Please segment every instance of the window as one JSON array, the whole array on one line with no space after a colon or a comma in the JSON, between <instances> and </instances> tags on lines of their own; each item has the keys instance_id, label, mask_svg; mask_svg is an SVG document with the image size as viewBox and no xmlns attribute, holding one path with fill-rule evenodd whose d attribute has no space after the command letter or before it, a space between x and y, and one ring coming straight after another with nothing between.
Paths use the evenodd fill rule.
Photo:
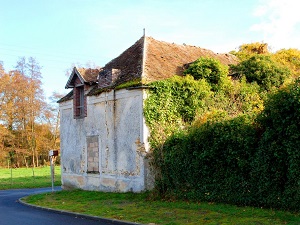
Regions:
<instances>
[{"instance_id":1,"label":"window","mask_svg":"<svg viewBox=\"0 0 300 225\"><path fill-rule=\"evenodd\" d=\"M98 136L90 136L88 137L87 138L87 172L90 173L99 173L99 149Z\"/></svg>"},{"instance_id":2,"label":"window","mask_svg":"<svg viewBox=\"0 0 300 225\"><path fill-rule=\"evenodd\" d=\"M86 112L85 108L86 108L85 104L84 87L82 84L81 86L75 87L74 90L74 117L77 118L81 118L85 116L86 116Z\"/></svg>"}]
</instances>

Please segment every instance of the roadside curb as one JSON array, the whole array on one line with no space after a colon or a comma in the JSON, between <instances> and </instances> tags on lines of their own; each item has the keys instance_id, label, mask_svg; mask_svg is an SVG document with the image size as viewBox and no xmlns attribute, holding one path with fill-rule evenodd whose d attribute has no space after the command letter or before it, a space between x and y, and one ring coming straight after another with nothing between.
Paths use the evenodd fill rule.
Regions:
<instances>
[{"instance_id":1,"label":"roadside curb","mask_svg":"<svg viewBox=\"0 0 300 225\"><path fill-rule=\"evenodd\" d=\"M144 225L142 224L131 222L123 221L115 219L111 219L100 217L83 214L73 212L62 210L55 210L57 209L43 207L31 204L24 202L21 198L17 200L19 203L29 207L35 208L41 210L54 212L60 214L70 215L75 217L78 218L84 218L99 221L103 222L107 222L118 225Z\"/></svg>"}]
</instances>

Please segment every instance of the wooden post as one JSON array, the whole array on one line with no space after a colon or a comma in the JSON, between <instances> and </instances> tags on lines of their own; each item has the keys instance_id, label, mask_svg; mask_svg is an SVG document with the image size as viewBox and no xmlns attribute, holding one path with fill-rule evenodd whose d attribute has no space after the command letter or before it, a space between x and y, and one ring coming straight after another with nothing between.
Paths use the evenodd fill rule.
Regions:
<instances>
[{"instance_id":1,"label":"wooden post","mask_svg":"<svg viewBox=\"0 0 300 225\"><path fill-rule=\"evenodd\" d=\"M50 162L51 176L52 188L52 192L54 192L54 169L53 160L53 156L50 156Z\"/></svg>"},{"instance_id":2,"label":"wooden post","mask_svg":"<svg viewBox=\"0 0 300 225\"><path fill-rule=\"evenodd\" d=\"M50 163L51 174L52 186L52 192L54 192L54 166L55 168L54 161L54 157L58 156L58 150L51 150L49 151Z\"/></svg>"}]
</instances>

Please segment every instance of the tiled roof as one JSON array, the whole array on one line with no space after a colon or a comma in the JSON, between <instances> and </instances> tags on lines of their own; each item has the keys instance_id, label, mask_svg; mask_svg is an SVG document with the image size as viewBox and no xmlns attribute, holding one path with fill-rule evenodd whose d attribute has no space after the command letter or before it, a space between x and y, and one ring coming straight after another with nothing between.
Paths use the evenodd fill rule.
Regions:
<instances>
[{"instance_id":1,"label":"tiled roof","mask_svg":"<svg viewBox=\"0 0 300 225\"><path fill-rule=\"evenodd\" d=\"M142 70L143 58L143 54L144 38L142 37L133 45L126 50L120 55L116 58L112 60L103 67L104 70L118 69L119 71L120 69L120 73L117 80L116 79L115 85L117 85L125 82L130 80L137 79L141 78Z\"/></svg>"},{"instance_id":2,"label":"tiled roof","mask_svg":"<svg viewBox=\"0 0 300 225\"><path fill-rule=\"evenodd\" d=\"M87 82L95 82L97 81L97 77L100 71L99 69L83 68L77 68L78 71L86 83Z\"/></svg>"},{"instance_id":3,"label":"tiled roof","mask_svg":"<svg viewBox=\"0 0 300 225\"><path fill-rule=\"evenodd\" d=\"M146 83L154 81L168 78L174 75L182 75L185 68L184 67L185 65L195 61L202 56L207 57L212 57L217 59L221 61L221 63L228 65L237 63L237 60L235 56L228 54L217 54L209 50L194 46L186 45L181 45L169 43L162 41L158 41L150 37L146 37L146 46L145 53L146 51L146 56L143 81L146 81Z\"/></svg>"},{"instance_id":4,"label":"tiled roof","mask_svg":"<svg viewBox=\"0 0 300 225\"><path fill-rule=\"evenodd\" d=\"M117 77L114 77L110 86L113 87L131 80L140 80L144 84L158 80L166 79L175 75L182 75L188 64L192 63L201 57L212 57L218 59L224 64L236 64L238 61L236 57L230 54L219 54L203 48L184 44L182 45L155 40L154 38L143 36L134 44L117 57L109 62L102 69L88 69L82 68L78 69L74 68L66 87L72 88L72 84L74 75L78 71L83 81L91 85L96 83L99 74L99 84L102 77L106 80L107 71L117 70ZM101 92L100 88L94 85L88 95L93 95ZM70 93L59 101L65 101L71 98Z\"/></svg>"},{"instance_id":5,"label":"tiled roof","mask_svg":"<svg viewBox=\"0 0 300 225\"><path fill-rule=\"evenodd\" d=\"M180 45L156 40L151 37L142 37L133 45L122 53L122 54L105 65L103 69L108 71L112 69L117 69L121 71L114 85L116 85L135 79L141 79L144 84L157 80L165 79L175 75L182 75L186 64L193 62L202 56L211 57L218 59L224 64L233 64L237 63L236 57L230 54L218 54L206 49L194 46L186 45Z\"/></svg>"},{"instance_id":6,"label":"tiled roof","mask_svg":"<svg viewBox=\"0 0 300 225\"><path fill-rule=\"evenodd\" d=\"M100 70L99 69L95 69L87 68L89 69L82 68L78 68L74 67L65 87L66 89L69 88L73 88L75 84L74 83L76 79L76 77L78 77L81 83L89 83L90 85L97 82L97 78Z\"/></svg>"}]
</instances>

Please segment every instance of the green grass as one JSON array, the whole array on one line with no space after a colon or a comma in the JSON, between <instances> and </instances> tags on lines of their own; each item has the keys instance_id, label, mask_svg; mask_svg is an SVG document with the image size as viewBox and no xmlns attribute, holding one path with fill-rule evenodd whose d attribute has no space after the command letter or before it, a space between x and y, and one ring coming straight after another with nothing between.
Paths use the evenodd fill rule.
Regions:
<instances>
[{"instance_id":1,"label":"green grass","mask_svg":"<svg viewBox=\"0 0 300 225\"><path fill-rule=\"evenodd\" d=\"M213 225L221 224L250 225L271 225L288 224L293 225L300 224L300 215L295 213L286 212L274 210L249 207L240 207L223 204L207 203L195 203L180 201L172 202L157 200L151 200L148 193L137 194L131 193L113 193L93 192L77 190L71 191L63 191L52 193L40 194L27 197L24 200L29 203L51 208L64 210L102 217L147 224L152 223L164 225L177 225L181 224L194 225L208 224Z\"/></svg>"},{"instance_id":2,"label":"green grass","mask_svg":"<svg viewBox=\"0 0 300 225\"><path fill-rule=\"evenodd\" d=\"M50 187L51 187L52 183L51 182L51 175L50 168L49 166L47 167L42 167L34 168L34 177L32 168L27 168L5 169L0 169L0 190L7 189L29 188ZM57 186L61 185L61 179L60 166L55 166L55 181L54 185Z\"/></svg>"}]
</instances>

